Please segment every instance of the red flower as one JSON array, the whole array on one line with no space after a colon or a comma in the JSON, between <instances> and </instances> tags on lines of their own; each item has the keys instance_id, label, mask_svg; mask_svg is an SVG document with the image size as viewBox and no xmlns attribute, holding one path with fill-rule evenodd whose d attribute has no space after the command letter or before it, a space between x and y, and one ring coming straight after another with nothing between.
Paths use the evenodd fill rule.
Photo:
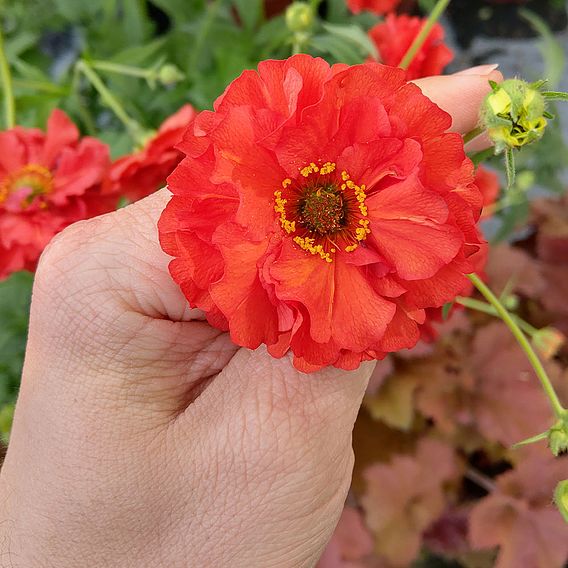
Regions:
<instances>
[{"instance_id":1,"label":"red flower","mask_svg":"<svg viewBox=\"0 0 568 568\"><path fill-rule=\"evenodd\" d=\"M476 171L475 178L475 182L483 197L483 208L482 217L488 217L492 215L492 207L499 195L500 191L500 181L497 174L481 165L479 165Z\"/></svg>"},{"instance_id":2,"label":"red flower","mask_svg":"<svg viewBox=\"0 0 568 568\"><path fill-rule=\"evenodd\" d=\"M100 196L100 185L110 163L107 145L93 138L85 137L79 140L79 133L76 127L62 111L54 110L49 118L46 133L36 129L17 127L0 133L0 279L7 277L12 272L25 269L34 271L41 252L53 236L71 223L107 212L115 208L117 198Z\"/></svg>"},{"instance_id":3,"label":"red flower","mask_svg":"<svg viewBox=\"0 0 568 568\"><path fill-rule=\"evenodd\" d=\"M274 357L293 351L295 367L307 372L331 364L348 370L357 367L360 361L383 357L385 353L413 346L419 338L427 307L440 307L464 287L465 277L483 246L475 225L481 209L481 197L473 182L473 166L465 156L461 135L446 133L452 118L404 80L404 71L374 63L355 66L337 65L331 68L322 60L299 54L287 60L262 62L257 73L248 70L232 83L211 111L198 114L179 147L187 155L167 181L173 195L158 224L163 249L174 258L169 269L191 304L204 310L211 325L230 331L234 343L253 349L264 343Z\"/></svg>"},{"instance_id":4,"label":"red flower","mask_svg":"<svg viewBox=\"0 0 568 568\"><path fill-rule=\"evenodd\" d=\"M365 10L381 15L394 11L400 3L401 0L347 0L347 4L350 10L355 14L357 14Z\"/></svg>"},{"instance_id":5,"label":"red flower","mask_svg":"<svg viewBox=\"0 0 568 568\"><path fill-rule=\"evenodd\" d=\"M402 15L388 14L384 22L375 25L369 32L370 37L376 45L382 63L393 66L398 66L425 23L424 19ZM407 79L411 80L423 77L441 74L446 65L453 59L453 52L443 43L444 31L440 24L435 24L423 45L414 58L407 71Z\"/></svg>"},{"instance_id":6,"label":"red flower","mask_svg":"<svg viewBox=\"0 0 568 568\"><path fill-rule=\"evenodd\" d=\"M181 139L184 131L195 115L194 109L189 105L185 105L162 124L154 137L139 151L120 158L114 162L104 183L104 193L115 193L126 197L131 201L135 201L148 195L165 185L166 178L175 168L184 155L174 148Z\"/></svg>"}]
</instances>

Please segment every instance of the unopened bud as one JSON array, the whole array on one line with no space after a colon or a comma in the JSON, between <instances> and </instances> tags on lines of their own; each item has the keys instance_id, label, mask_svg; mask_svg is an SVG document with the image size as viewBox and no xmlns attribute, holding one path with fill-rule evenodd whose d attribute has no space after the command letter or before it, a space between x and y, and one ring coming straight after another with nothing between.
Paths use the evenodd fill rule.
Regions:
<instances>
[{"instance_id":1,"label":"unopened bud","mask_svg":"<svg viewBox=\"0 0 568 568\"><path fill-rule=\"evenodd\" d=\"M563 517L568 524L568 480L560 482L557 486L555 491L554 498L555 503Z\"/></svg>"},{"instance_id":2,"label":"unopened bud","mask_svg":"<svg viewBox=\"0 0 568 568\"><path fill-rule=\"evenodd\" d=\"M175 84L183 80L185 76L175 65L171 64L165 64L159 69L158 74L158 79L161 84L165 86L170 86Z\"/></svg>"},{"instance_id":3,"label":"unopened bud","mask_svg":"<svg viewBox=\"0 0 568 568\"><path fill-rule=\"evenodd\" d=\"M517 79L509 79L500 84L492 83L492 92L486 97L483 110L483 121L498 153L508 148L519 148L541 138L547 124L545 116L545 99L539 91L524 81Z\"/></svg>"},{"instance_id":4,"label":"unopened bud","mask_svg":"<svg viewBox=\"0 0 568 568\"><path fill-rule=\"evenodd\" d=\"M509 294L502 299L502 303L507 310L511 311L515 311L518 309L520 301L518 296L514 294Z\"/></svg>"},{"instance_id":5,"label":"unopened bud","mask_svg":"<svg viewBox=\"0 0 568 568\"><path fill-rule=\"evenodd\" d=\"M285 19L288 29L293 32L302 32L310 30L314 21L314 11L310 4L303 2L294 2L286 9Z\"/></svg>"},{"instance_id":6,"label":"unopened bud","mask_svg":"<svg viewBox=\"0 0 568 568\"><path fill-rule=\"evenodd\" d=\"M543 359L548 360L555 356L566 341L566 337L559 331L551 327L546 327L537 331L532 337L532 342L539 355L541 355Z\"/></svg>"},{"instance_id":7,"label":"unopened bud","mask_svg":"<svg viewBox=\"0 0 568 568\"><path fill-rule=\"evenodd\" d=\"M556 423L548 432L548 436L549 446L553 454L557 456L564 452L568 451L568 416L559 419Z\"/></svg>"}]
</instances>

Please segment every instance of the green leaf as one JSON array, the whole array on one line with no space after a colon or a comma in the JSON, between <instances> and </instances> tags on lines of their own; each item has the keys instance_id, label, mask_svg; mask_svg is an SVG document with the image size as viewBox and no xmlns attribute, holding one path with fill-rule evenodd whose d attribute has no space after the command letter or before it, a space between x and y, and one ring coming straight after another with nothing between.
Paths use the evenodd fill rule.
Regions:
<instances>
[{"instance_id":1,"label":"green leaf","mask_svg":"<svg viewBox=\"0 0 568 568\"><path fill-rule=\"evenodd\" d=\"M165 38L158 38L142 45L130 46L117 53L110 58L109 61L135 66L142 66L155 59L163 48L166 40Z\"/></svg>"},{"instance_id":2,"label":"green leaf","mask_svg":"<svg viewBox=\"0 0 568 568\"><path fill-rule=\"evenodd\" d=\"M103 4L103 0L90 0L86 1L68 0L54 0L58 13L71 22L79 22L82 20L88 20L98 11L99 11Z\"/></svg>"},{"instance_id":3,"label":"green leaf","mask_svg":"<svg viewBox=\"0 0 568 568\"><path fill-rule=\"evenodd\" d=\"M33 275L26 272L13 273L7 280L0 282L0 404L13 402L17 395L25 350Z\"/></svg>"},{"instance_id":4,"label":"green leaf","mask_svg":"<svg viewBox=\"0 0 568 568\"><path fill-rule=\"evenodd\" d=\"M542 74L547 76L551 84L555 86L559 84L562 78L565 65L565 56L563 46L555 37L546 22L540 16L529 10L520 8L519 13L524 19L528 21L535 31L540 34L542 40L539 46L545 63L545 73Z\"/></svg>"},{"instance_id":5,"label":"green leaf","mask_svg":"<svg viewBox=\"0 0 568 568\"><path fill-rule=\"evenodd\" d=\"M562 92L548 91L544 91L541 93L546 99L551 100L559 100L568 101L568 93Z\"/></svg>"},{"instance_id":6,"label":"green leaf","mask_svg":"<svg viewBox=\"0 0 568 568\"><path fill-rule=\"evenodd\" d=\"M443 306L442 311L442 319L445 321L448 317L451 310L454 304L454 302L448 302Z\"/></svg>"},{"instance_id":7,"label":"green leaf","mask_svg":"<svg viewBox=\"0 0 568 568\"><path fill-rule=\"evenodd\" d=\"M359 50L352 44L345 42L338 42L336 39L329 35L319 35L311 37L310 41L310 45L315 51L317 55L321 55L330 54L335 61L345 63L349 65L353 65L361 63L363 58L362 57Z\"/></svg>"},{"instance_id":8,"label":"green leaf","mask_svg":"<svg viewBox=\"0 0 568 568\"><path fill-rule=\"evenodd\" d=\"M363 57L371 56L375 59L378 59L378 52L376 46L361 27L354 25L342 25L323 23L323 27L336 41L343 42L348 42L357 47Z\"/></svg>"},{"instance_id":9,"label":"green leaf","mask_svg":"<svg viewBox=\"0 0 568 568\"><path fill-rule=\"evenodd\" d=\"M260 22L263 16L263 0L233 0L233 3L236 9L240 19L244 25L245 28L249 30L255 29Z\"/></svg>"},{"instance_id":10,"label":"green leaf","mask_svg":"<svg viewBox=\"0 0 568 568\"><path fill-rule=\"evenodd\" d=\"M141 43L147 38L152 29L152 26L149 21L146 12L146 3L142 0L127 0L122 3L122 22L124 33L124 39L128 44Z\"/></svg>"}]
</instances>

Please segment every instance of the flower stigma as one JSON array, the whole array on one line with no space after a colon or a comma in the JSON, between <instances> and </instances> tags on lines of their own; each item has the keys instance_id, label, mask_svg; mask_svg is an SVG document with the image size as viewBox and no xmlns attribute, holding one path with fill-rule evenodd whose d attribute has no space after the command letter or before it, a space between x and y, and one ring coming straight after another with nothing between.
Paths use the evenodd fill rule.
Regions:
<instances>
[{"instance_id":1,"label":"flower stigma","mask_svg":"<svg viewBox=\"0 0 568 568\"><path fill-rule=\"evenodd\" d=\"M366 201L365 185L359 185L352 180L347 171L337 172L335 163L329 161L319 165L313 162L299 169L300 176L296 181L286 177L282 183L282 189L274 192L275 201L274 210L278 214L281 227L286 234L292 237L294 243L303 250L329 263L333 261L333 255L339 250L349 253L357 249L361 242L365 240L370 232Z\"/></svg>"},{"instance_id":2,"label":"flower stigma","mask_svg":"<svg viewBox=\"0 0 568 568\"><path fill-rule=\"evenodd\" d=\"M50 171L46 168L40 165L34 164L29 164L6 176L0 183L0 204L6 202L11 196L15 196L20 200L19 204L22 209L24 209L31 205L35 198L47 194L53 190L53 177ZM41 203L39 207L45 207L45 203Z\"/></svg>"}]
</instances>

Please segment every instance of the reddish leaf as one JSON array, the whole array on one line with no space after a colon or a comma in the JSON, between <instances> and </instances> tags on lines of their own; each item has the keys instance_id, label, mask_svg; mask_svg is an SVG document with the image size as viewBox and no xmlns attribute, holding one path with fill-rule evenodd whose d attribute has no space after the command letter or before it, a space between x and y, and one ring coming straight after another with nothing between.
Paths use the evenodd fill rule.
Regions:
<instances>
[{"instance_id":1,"label":"reddish leaf","mask_svg":"<svg viewBox=\"0 0 568 568\"><path fill-rule=\"evenodd\" d=\"M470 543L477 548L500 547L499 554L495 568L562 568L568 559L568 526L553 505L551 497L557 482L568 475L568 458L553 459L550 455L539 452L531 451L526 459L520 462L516 469L500 476L497 481L497 489L474 507L470 520Z\"/></svg>"},{"instance_id":2,"label":"reddish leaf","mask_svg":"<svg viewBox=\"0 0 568 568\"><path fill-rule=\"evenodd\" d=\"M491 247L486 270L492 291L499 295L509 284L513 284L510 290L531 298L538 298L544 292L545 282L540 270L540 264L521 249L512 247L506 243Z\"/></svg>"},{"instance_id":3,"label":"reddish leaf","mask_svg":"<svg viewBox=\"0 0 568 568\"><path fill-rule=\"evenodd\" d=\"M376 550L394 566L405 567L416 558L421 546L423 533L429 526L446 509L446 498L443 488L444 484L457 476L459 469L453 450L448 446L436 440L425 438L419 442L415 455L401 455L394 457L389 464L376 464L367 468L364 473L367 483L367 492L361 500L366 513L367 524L374 533Z\"/></svg>"}]
</instances>

